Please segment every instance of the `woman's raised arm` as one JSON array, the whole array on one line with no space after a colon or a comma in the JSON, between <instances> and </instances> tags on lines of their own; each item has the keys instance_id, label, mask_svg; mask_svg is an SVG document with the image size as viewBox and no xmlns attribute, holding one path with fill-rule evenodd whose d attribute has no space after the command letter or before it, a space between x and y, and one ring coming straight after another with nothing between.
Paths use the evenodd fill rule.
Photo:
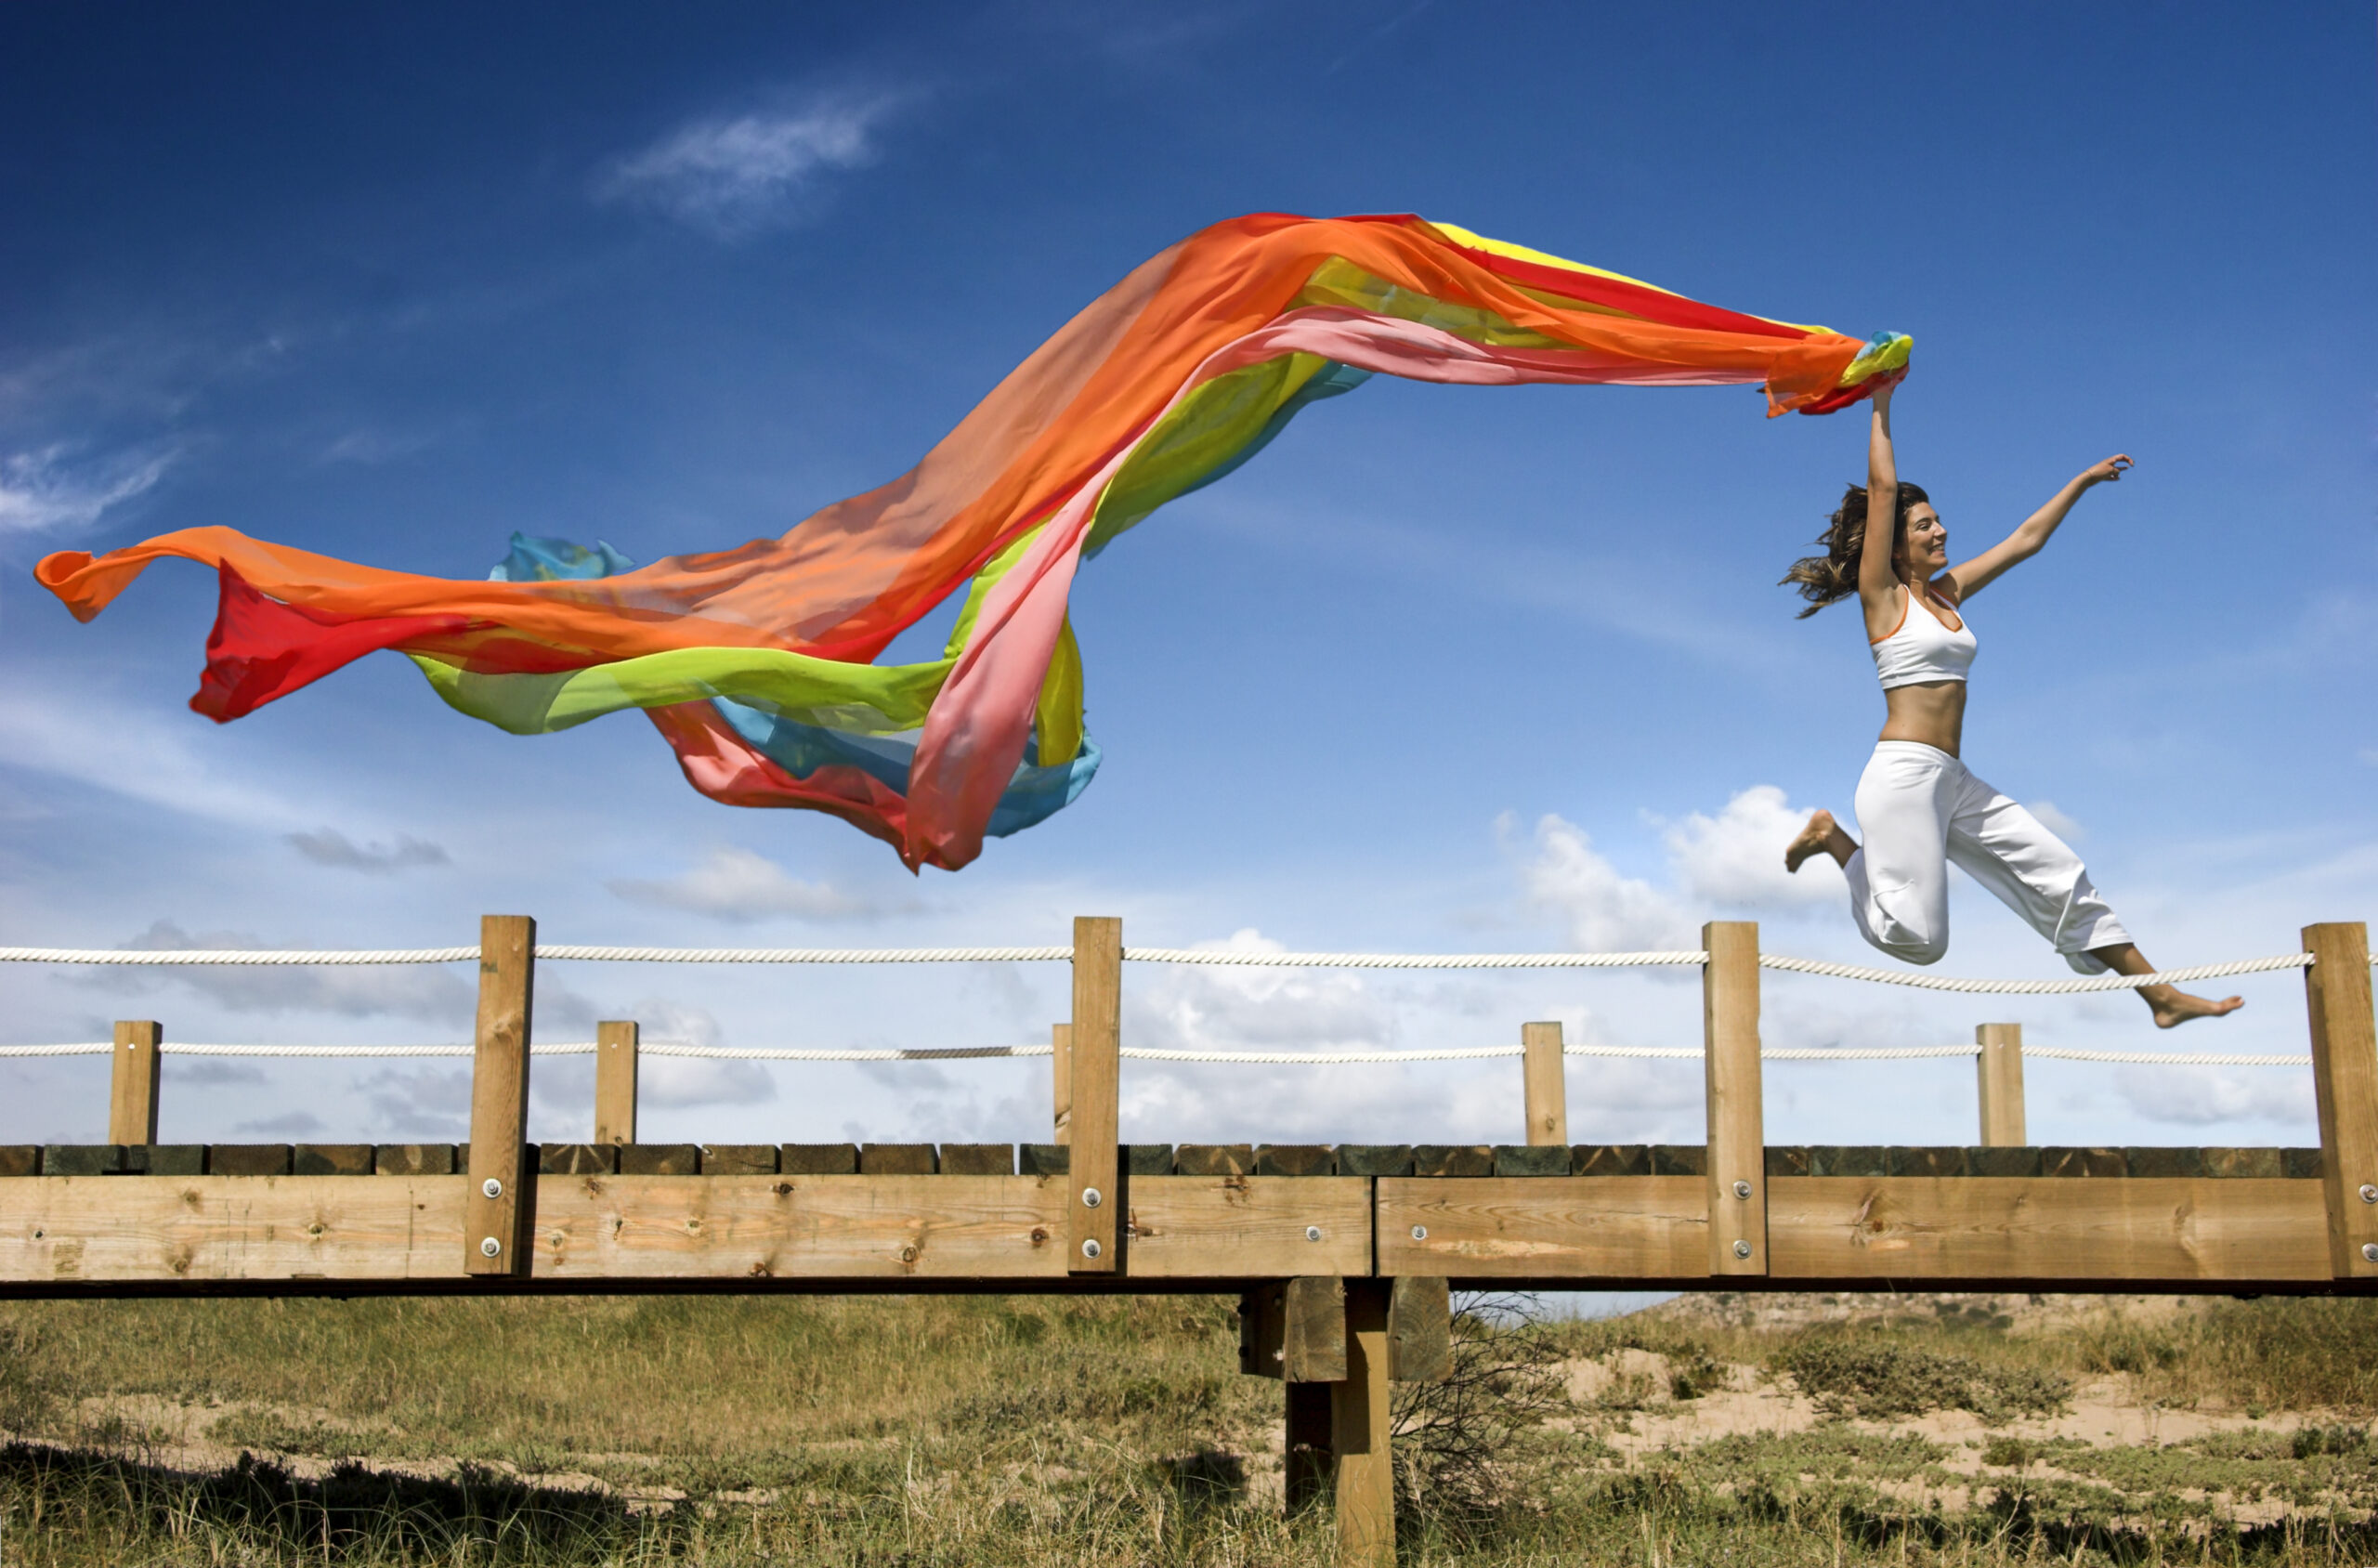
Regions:
<instances>
[{"instance_id":1,"label":"woman's raised arm","mask_svg":"<svg viewBox=\"0 0 2378 1568\"><path fill-rule=\"evenodd\" d=\"M1898 625L1903 608L1896 592L1901 586L1892 558L1898 509L1898 481L1889 415L1895 385L1887 385L1873 394L1865 526L1859 566L1859 592L1870 641L1888 636Z\"/></svg>"},{"instance_id":2,"label":"woman's raised arm","mask_svg":"<svg viewBox=\"0 0 2378 1568\"><path fill-rule=\"evenodd\" d=\"M1956 598L1961 601L1979 592L2015 565L2039 553L2083 494L2097 484L2118 481L2134 464L2127 454L2118 454L2091 466L2067 483L2054 497L1994 547L1951 568L1947 575L1953 582Z\"/></svg>"}]
</instances>

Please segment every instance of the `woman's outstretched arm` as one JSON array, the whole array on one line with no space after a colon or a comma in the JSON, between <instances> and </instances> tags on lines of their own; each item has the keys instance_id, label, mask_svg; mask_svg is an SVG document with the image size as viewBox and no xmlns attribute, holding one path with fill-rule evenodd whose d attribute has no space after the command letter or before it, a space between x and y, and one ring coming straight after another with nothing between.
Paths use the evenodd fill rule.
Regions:
<instances>
[{"instance_id":1,"label":"woman's outstretched arm","mask_svg":"<svg viewBox=\"0 0 2378 1568\"><path fill-rule=\"evenodd\" d=\"M1952 580L1959 601L1971 596L2014 566L2039 554L2084 492L2098 484L2117 481L2133 464L2127 454L2118 454L2090 467L2067 483L2053 498L1999 543L1973 558L1952 568L1947 576Z\"/></svg>"},{"instance_id":2,"label":"woman's outstretched arm","mask_svg":"<svg viewBox=\"0 0 2378 1568\"><path fill-rule=\"evenodd\" d=\"M1904 609L1897 595L1901 585L1891 558L1898 505L1898 482L1889 415L1896 384L1884 386L1872 395L1866 520L1859 568L1859 592L1870 641L1888 636L1895 629Z\"/></svg>"}]
</instances>

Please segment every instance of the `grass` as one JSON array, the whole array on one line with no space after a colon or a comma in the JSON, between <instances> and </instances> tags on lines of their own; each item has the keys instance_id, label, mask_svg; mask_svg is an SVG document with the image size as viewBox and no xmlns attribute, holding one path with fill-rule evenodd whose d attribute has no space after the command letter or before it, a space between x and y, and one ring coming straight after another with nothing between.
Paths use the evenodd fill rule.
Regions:
<instances>
[{"instance_id":1,"label":"grass","mask_svg":"<svg viewBox=\"0 0 2378 1568\"><path fill-rule=\"evenodd\" d=\"M101 1301L0 1304L0 1564L61 1568L112 1563L440 1565L666 1564L1273 1565L1331 1561L1327 1514L1279 1515L1279 1384L1237 1375L1231 1303L1215 1298L779 1298ZM1434 1564L1775 1565L2375 1561L2378 1302L2270 1300L2028 1334L1990 1319L1764 1333L1653 1316L1593 1323L1470 1323L1462 1383L1431 1405L1407 1397L1405 1560ZM2161 1445L2103 1446L2002 1430L2111 1373L2167 1405L2318 1416ZM1642 1446L1629 1424L1762 1383L1795 1387L1836 1413L1812 1428ZM1665 1379L1625 1409L1571 1405L1559 1368L1631 1350L1660 1357ZM1986 1427L1970 1444L1891 1427L1918 1411L1970 1410Z\"/></svg>"}]
</instances>

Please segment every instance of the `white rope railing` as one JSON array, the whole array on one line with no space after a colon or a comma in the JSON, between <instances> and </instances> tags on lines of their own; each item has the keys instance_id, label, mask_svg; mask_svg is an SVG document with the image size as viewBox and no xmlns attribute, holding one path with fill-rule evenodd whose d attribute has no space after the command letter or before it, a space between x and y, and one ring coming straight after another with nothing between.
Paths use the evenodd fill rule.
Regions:
<instances>
[{"instance_id":1,"label":"white rope railing","mask_svg":"<svg viewBox=\"0 0 2378 1568\"><path fill-rule=\"evenodd\" d=\"M1761 953L1759 962L1765 969L1942 991L1991 995L2062 995L2136 989L2164 984L2178 984L2251 973L2311 967L2315 960L2309 952L2177 969L2141 975L2105 975L2053 980L2005 980L1959 978L1913 973Z\"/></svg>"},{"instance_id":2,"label":"white rope railing","mask_svg":"<svg viewBox=\"0 0 2378 1568\"><path fill-rule=\"evenodd\" d=\"M1396 969L1559 969L1676 966L1706 964L1706 950L1521 954L1452 954L1300 953L1235 949L1127 947L1121 955L1126 961L1225 967Z\"/></svg>"},{"instance_id":3,"label":"white rope railing","mask_svg":"<svg viewBox=\"0 0 2378 1568\"><path fill-rule=\"evenodd\" d=\"M0 961L117 966L229 965L233 966L347 966L435 964L477 960L481 948L473 946L429 948L359 950L249 949L104 949L0 947Z\"/></svg>"},{"instance_id":4,"label":"white rope railing","mask_svg":"<svg viewBox=\"0 0 2378 1568\"><path fill-rule=\"evenodd\" d=\"M539 944L535 955L542 960L689 963L830 964L1070 961L1074 955L1071 947L992 947L941 948L680 948Z\"/></svg>"}]
</instances>

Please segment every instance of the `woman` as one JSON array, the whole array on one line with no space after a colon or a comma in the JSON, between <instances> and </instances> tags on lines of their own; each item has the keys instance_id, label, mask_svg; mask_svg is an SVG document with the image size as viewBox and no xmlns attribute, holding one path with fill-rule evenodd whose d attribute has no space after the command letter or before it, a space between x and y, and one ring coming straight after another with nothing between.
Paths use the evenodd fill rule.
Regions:
<instances>
[{"instance_id":1,"label":"woman","mask_svg":"<svg viewBox=\"0 0 2378 1568\"><path fill-rule=\"evenodd\" d=\"M2079 973L2154 973L2088 877L2079 858L2027 810L1974 776L1959 759L1967 672L1978 645L1962 614L1965 603L2006 571L2040 552L2081 495L2097 484L2118 481L2132 461L2120 454L2084 471L2003 542L1969 561L1949 568L1943 524L1923 490L1897 478L1889 420L1892 386L1873 395L1869 486L1850 489L1822 540L1828 553L1797 561L1786 577L1810 603L1801 617L1856 593L1885 691L1888 717L1855 794L1856 814L1868 841L1862 850L1825 810L1817 811L1784 853L1791 872L1818 852L1830 854L1847 873L1857 927L1872 945L1906 961L1930 965L1947 950L1947 865L1955 863L2037 929ZM2236 1011L2241 997L2214 1001L2160 984L2139 990L2160 1027ZM1875 516L1895 519L1888 544L1876 546L1867 523Z\"/></svg>"}]
</instances>

